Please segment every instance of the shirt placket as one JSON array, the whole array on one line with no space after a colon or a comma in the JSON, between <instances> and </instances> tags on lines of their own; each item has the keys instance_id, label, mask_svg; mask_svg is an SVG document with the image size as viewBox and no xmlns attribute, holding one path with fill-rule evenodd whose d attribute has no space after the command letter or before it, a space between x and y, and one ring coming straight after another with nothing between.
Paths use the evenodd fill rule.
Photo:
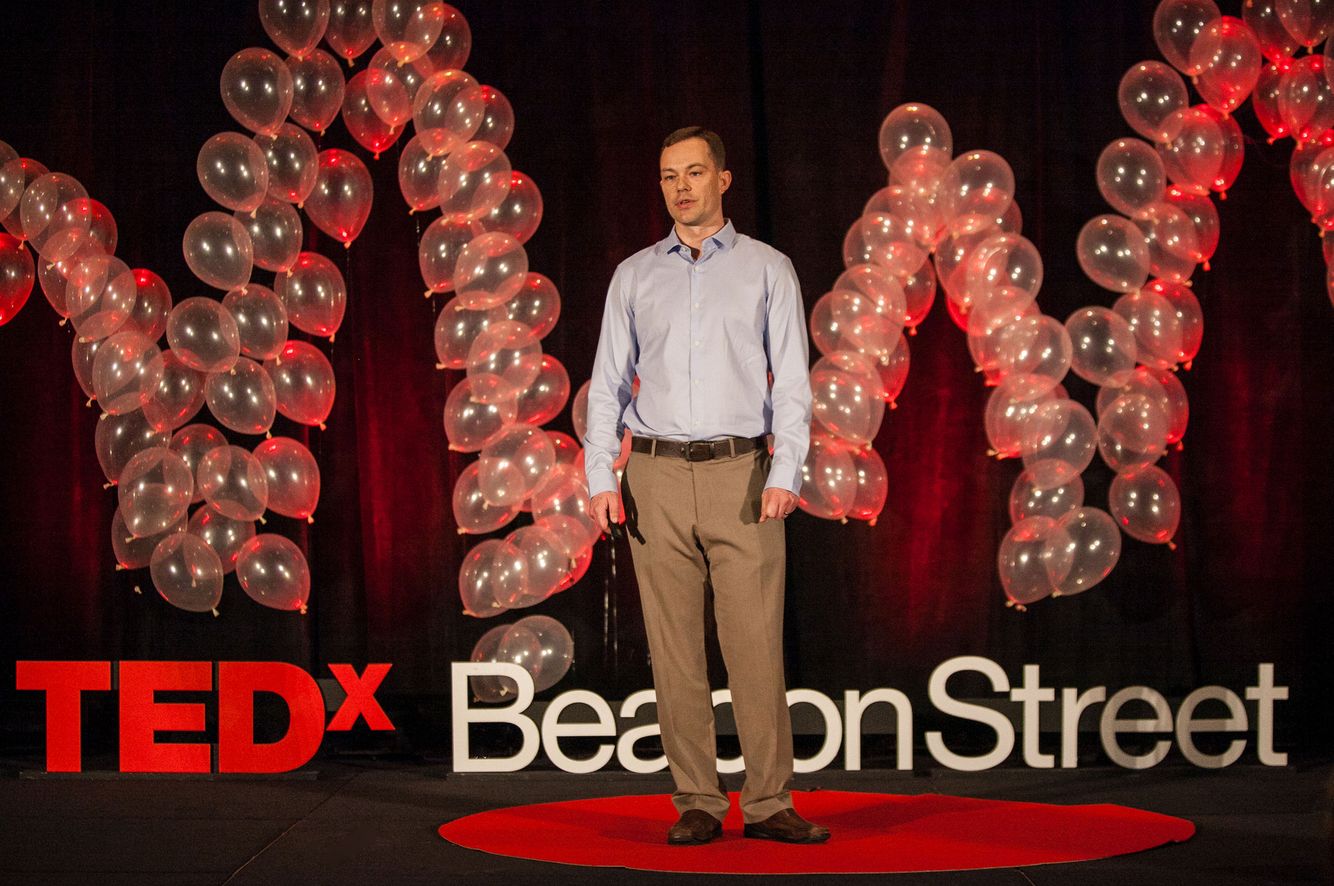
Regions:
<instances>
[{"instance_id":1,"label":"shirt placket","mask_svg":"<svg viewBox=\"0 0 1334 886\"><path fill-rule=\"evenodd\" d=\"M702 407L697 401L702 398L702 387L705 381L702 364L702 301L703 266L706 254L702 248L699 258L691 261L687 255L689 266L689 289L690 329L689 344L690 403L690 439L696 439L699 431L700 421L699 412Z\"/></svg>"}]
</instances>

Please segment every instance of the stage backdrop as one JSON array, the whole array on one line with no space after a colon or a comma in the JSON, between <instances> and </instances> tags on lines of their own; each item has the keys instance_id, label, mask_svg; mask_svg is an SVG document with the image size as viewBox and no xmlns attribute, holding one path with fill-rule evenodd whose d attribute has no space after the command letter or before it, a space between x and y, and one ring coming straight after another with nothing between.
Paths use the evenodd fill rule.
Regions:
<instances>
[{"instance_id":1,"label":"stage backdrop","mask_svg":"<svg viewBox=\"0 0 1334 886\"><path fill-rule=\"evenodd\" d=\"M1145 684L1173 693L1216 681L1239 691L1268 660L1293 694L1280 708L1278 745L1313 750L1329 737L1330 538L1334 533L1334 311L1325 292L1319 240L1286 181L1290 141L1269 147L1248 107L1238 114L1249 141L1243 175L1220 208L1223 235L1211 272L1194 276L1206 319L1204 346L1184 381L1192 413L1184 449L1163 462L1182 489L1183 518L1176 552L1126 539L1120 565L1106 582L1076 598L1043 601L1023 614L1005 608L994 564L1016 463L988 460L981 416L987 394L940 299L913 341L909 384L874 442L889 468L889 500L877 525L840 525L797 514L789 522L789 685L829 690L895 685L920 698L928 671L949 655L985 654L1015 674L1023 663L1041 663L1046 685ZM558 284L565 308L544 348L566 363L576 388L589 374L607 282L617 262L668 232L654 167L662 136L679 125L706 124L724 136L735 181L726 208L738 227L792 256L808 309L840 273L842 234L886 176L875 147L879 121L899 102L926 101L950 120L957 150L996 150L1013 165L1025 230L1045 259L1044 311L1062 319L1077 307L1114 301L1079 273L1073 246L1081 224L1104 209L1094 183L1094 161L1105 143L1131 133L1117 111L1116 84L1129 65L1158 55L1151 38L1152 2L628 2L458 2L474 31L469 71L511 98L518 124L507 154L543 190L546 217L527 247L532 265ZM415 747L444 746L448 670L493 623L462 615L456 573L471 540L454 533L449 490L471 457L447 452L440 419L447 391L462 375L433 370L432 323L443 298L424 300L416 260L418 225L397 194L397 145L371 166L377 197L370 223L348 253L312 239L345 270L350 292L347 318L330 352L339 394L326 431L275 427L308 442L323 471L323 495L313 527L279 518L272 527L307 545L315 583L306 617L256 606L229 579L218 618L176 611L153 592L146 572L115 573L107 528L115 505L92 452L96 410L85 408L69 364L70 337L37 292L18 319L0 331L0 708L8 742L31 747L41 729L40 699L12 692L14 659L273 659L318 669L327 661L392 661L394 669L381 694L406 711L398 726ZM188 220L213 207L193 176L196 151L213 132L237 129L217 95L221 67L239 48L268 45L250 0L221 3L34 3L4 12L0 62L0 138L52 168L73 174L116 215L123 259L161 272L178 300L205 291L186 269L179 244ZM577 657L561 688L588 687L611 699L651 684L628 548L601 543L581 584L536 608L571 629ZM1105 508L1109 471L1088 473L1088 502ZM353 148L340 120L319 144ZM1070 394L1091 406L1092 389L1071 375ZM571 431L568 411L550 427Z\"/></svg>"}]
</instances>

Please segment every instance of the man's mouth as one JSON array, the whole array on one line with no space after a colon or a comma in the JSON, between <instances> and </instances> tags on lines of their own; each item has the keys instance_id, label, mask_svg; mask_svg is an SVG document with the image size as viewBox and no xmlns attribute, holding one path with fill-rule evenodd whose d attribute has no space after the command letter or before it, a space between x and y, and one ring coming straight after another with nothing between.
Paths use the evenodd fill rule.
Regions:
<instances>
[{"instance_id":1,"label":"man's mouth","mask_svg":"<svg viewBox=\"0 0 1334 886\"><path fill-rule=\"evenodd\" d=\"M685 208L693 204L695 200L686 198L676 201L676 205L680 208Z\"/></svg>"}]
</instances>

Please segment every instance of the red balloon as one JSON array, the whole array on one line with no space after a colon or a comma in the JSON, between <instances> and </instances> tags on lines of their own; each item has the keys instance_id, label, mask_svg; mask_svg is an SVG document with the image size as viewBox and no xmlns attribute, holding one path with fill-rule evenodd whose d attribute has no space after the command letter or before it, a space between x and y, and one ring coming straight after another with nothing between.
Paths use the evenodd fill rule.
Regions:
<instances>
[{"instance_id":1,"label":"red balloon","mask_svg":"<svg viewBox=\"0 0 1334 886\"><path fill-rule=\"evenodd\" d=\"M23 242L7 234L0 233L0 326L9 322L25 304L32 291L35 278L35 266L31 255Z\"/></svg>"},{"instance_id":2,"label":"red balloon","mask_svg":"<svg viewBox=\"0 0 1334 886\"><path fill-rule=\"evenodd\" d=\"M378 112L369 90L372 85L371 72L380 77L381 72L361 71L347 82L341 112L345 125L355 140L373 154L374 159L378 159L381 152L396 142L404 128L386 122Z\"/></svg>"},{"instance_id":3,"label":"red balloon","mask_svg":"<svg viewBox=\"0 0 1334 886\"><path fill-rule=\"evenodd\" d=\"M315 188L307 198L304 209L311 220L323 231L348 246L359 235L369 215L373 198L373 184L369 173L363 162L348 151L337 149L328 149L319 153L319 170Z\"/></svg>"}]
</instances>

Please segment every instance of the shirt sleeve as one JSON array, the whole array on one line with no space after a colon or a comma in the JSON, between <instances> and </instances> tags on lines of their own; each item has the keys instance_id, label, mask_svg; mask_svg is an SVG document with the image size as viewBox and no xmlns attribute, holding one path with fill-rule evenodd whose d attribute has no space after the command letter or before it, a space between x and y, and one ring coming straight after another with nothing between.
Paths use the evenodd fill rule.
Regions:
<instances>
[{"instance_id":1,"label":"shirt sleeve","mask_svg":"<svg viewBox=\"0 0 1334 886\"><path fill-rule=\"evenodd\" d=\"M620 450L624 427L623 414L631 399L634 370L638 356L638 346L633 327L633 309L630 301L633 273L622 264L614 273L607 295L599 340L589 386L585 437L585 468L590 496L616 490L618 486L612 465Z\"/></svg>"},{"instance_id":2,"label":"shirt sleeve","mask_svg":"<svg viewBox=\"0 0 1334 886\"><path fill-rule=\"evenodd\" d=\"M802 481L802 469L809 447L812 398L809 375L809 360L804 307L797 278L790 260L785 257L774 269L768 299L765 338L773 380L771 395L773 411L771 425L774 436L774 454L765 486L781 488L799 495Z\"/></svg>"}]
</instances>

